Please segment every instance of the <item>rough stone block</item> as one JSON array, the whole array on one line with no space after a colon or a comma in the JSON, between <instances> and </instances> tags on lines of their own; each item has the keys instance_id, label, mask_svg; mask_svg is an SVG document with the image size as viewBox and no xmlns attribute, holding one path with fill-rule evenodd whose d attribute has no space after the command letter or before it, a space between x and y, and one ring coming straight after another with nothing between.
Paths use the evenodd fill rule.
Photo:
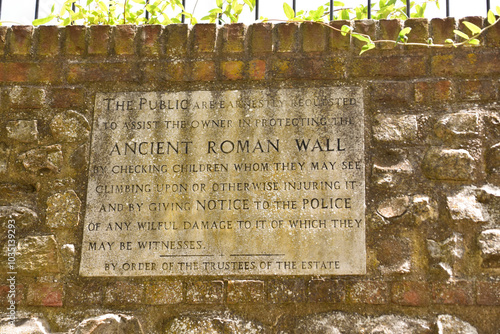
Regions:
<instances>
[{"instance_id":1,"label":"rough stone block","mask_svg":"<svg viewBox=\"0 0 500 334\"><path fill-rule=\"evenodd\" d=\"M307 53L312 52L322 52L326 50L327 42L327 28L323 25L318 23L312 22L305 22L300 25L302 37L302 50Z\"/></svg>"},{"instance_id":2,"label":"rough stone block","mask_svg":"<svg viewBox=\"0 0 500 334\"><path fill-rule=\"evenodd\" d=\"M40 26L37 28L38 34L38 55L51 57L59 54L59 34L60 28L57 26Z\"/></svg>"},{"instance_id":3,"label":"rough stone block","mask_svg":"<svg viewBox=\"0 0 500 334\"><path fill-rule=\"evenodd\" d=\"M191 282L187 284L186 291L186 302L190 304L219 304L223 302L224 294L224 281L199 281L197 282Z\"/></svg>"},{"instance_id":4,"label":"rough stone block","mask_svg":"<svg viewBox=\"0 0 500 334\"><path fill-rule=\"evenodd\" d=\"M448 80L442 80L434 82L419 82L415 83L415 101L419 103L423 103L444 102L449 101L452 97L452 93L451 82Z\"/></svg>"},{"instance_id":5,"label":"rough stone block","mask_svg":"<svg viewBox=\"0 0 500 334\"><path fill-rule=\"evenodd\" d=\"M166 55L173 57L184 57L188 52L188 44L189 28L187 24L170 24L165 27L166 43ZM211 49L210 47L211 43L214 43L213 37L210 33L213 27L208 26L204 29L197 28L196 32L199 36L194 38L201 38L206 37L210 39L205 45L202 41L200 45L195 46L195 51L204 52L213 52L213 44ZM197 27L198 25L194 26Z\"/></svg>"},{"instance_id":6,"label":"rough stone block","mask_svg":"<svg viewBox=\"0 0 500 334\"><path fill-rule=\"evenodd\" d=\"M222 47L223 52L228 53L241 53L245 51L245 39L247 27L242 23L235 23L231 24L227 24L222 27L223 46Z\"/></svg>"},{"instance_id":7,"label":"rough stone block","mask_svg":"<svg viewBox=\"0 0 500 334\"><path fill-rule=\"evenodd\" d=\"M486 161L487 171L490 173L500 173L500 143L499 143L492 146L487 150L486 157Z\"/></svg>"},{"instance_id":8,"label":"rough stone block","mask_svg":"<svg viewBox=\"0 0 500 334\"><path fill-rule=\"evenodd\" d=\"M153 282L146 284L145 289L145 298L144 303L150 305L162 305L177 304L183 302L183 289L182 282L178 281L166 281L164 282Z\"/></svg>"},{"instance_id":9,"label":"rough stone block","mask_svg":"<svg viewBox=\"0 0 500 334\"><path fill-rule=\"evenodd\" d=\"M402 216L406 213L410 205L410 200L408 196L402 196L394 197L386 199L380 202L377 208L377 212L385 218L389 218L388 219Z\"/></svg>"},{"instance_id":10,"label":"rough stone block","mask_svg":"<svg viewBox=\"0 0 500 334\"><path fill-rule=\"evenodd\" d=\"M449 17L447 18L433 18L431 21L431 34L434 44L444 44L445 40L449 39L454 40L455 36L454 32L456 24L455 18Z\"/></svg>"},{"instance_id":11,"label":"rough stone block","mask_svg":"<svg viewBox=\"0 0 500 334\"><path fill-rule=\"evenodd\" d=\"M63 307L63 283L36 283L28 286L27 297L27 304L31 306L58 307Z\"/></svg>"},{"instance_id":12,"label":"rough stone block","mask_svg":"<svg viewBox=\"0 0 500 334\"><path fill-rule=\"evenodd\" d=\"M500 282L477 282L477 304L481 305L496 306L500 306Z\"/></svg>"},{"instance_id":13,"label":"rough stone block","mask_svg":"<svg viewBox=\"0 0 500 334\"><path fill-rule=\"evenodd\" d=\"M196 53L211 53L215 51L215 48L217 36L217 28L215 24L208 23L210 24L197 24L192 28L193 40L193 51Z\"/></svg>"},{"instance_id":14,"label":"rough stone block","mask_svg":"<svg viewBox=\"0 0 500 334\"><path fill-rule=\"evenodd\" d=\"M108 284L105 289L104 303L110 305L133 305L142 304L143 299L144 285L140 283L126 282L119 281L112 283Z\"/></svg>"},{"instance_id":15,"label":"rough stone block","mask_svg":"<svg viewBox=\"0 0 500 334\"><path fill-rule=\"evenodd\" d=\"M17 26L15 25L11 27L10 42L9 40L10 50L10 54L14 55L25 56L29 55L31 51L33 37L34 27L32 26L19 25Z\"/></svg>"},{"instance_id":16,"label":"rough stone block","mask_svg":"<svg viewBox=\"0 0 500 334\"><path fill-rule=\"evenodd\" d=\"M447 197L447 206L450 213L452 219L457 220L470 220L474 222L486 222L489 216L487 210L483 205L478 199L475 190L470 188L466 188L455 195Z\"/></svg>"},{"instance_id":17,"label":"rough stone block","mask_svg":"<svg viewBox=\"0 0 500 334\"><path fill-rule=\"evenodd\" d=\"M341 281L337 280L325 279L313 279L308 282L308 301L314 303L341 303L345 301L346 292L345 291L345 283Z\"/></svg>"},{"instance_id":18,"label":"rough stone block","mask_svg":"<svg viewBox=\"0 0 500 334\"><path fill-rule=\"evenodd\" d=\"M490 229L481 232L478 239L479 246L481 251L481 255L483 259L483 266L485 265L491 267L500 267L500 229Z\"/></svg>"},{"instance_id":19,"label":"rough stone block","mask_svg":"<svg viewBox=\"0 0 500 334\"><path fill-rule=\"evenodd\" d=\"M297 303L304 302L306 299L305 293L306 287L304 280L300 279L274 279L268 282L268 294L269 302L274 304L289 303Z\"/></svg>"},{"instance_id":20,"label":"rough stone block","mask_svg":"<svg viewBox=\"0 0 500 334\"><path fill-rule=\"evenodd\" d=\"M88 306L92 305L94 307L102 305L103 301L103 290L105 287L99 282L93 282L84 282L80 284L68 283L66 287L65 300L65 304L69 306Z\"/></svg>"},{"instance_id":21,"label":"rough stone block","mask_svg":"<svg viewBox=\"0 0 500 334\"><path fill-rule=\"evenodd\" d=\"M426 306L430 304L431 300L431 293L429 285L425 282L405 281L401 282L397 282L393 283L392 290L392 299L393 303L400 305L409 306Z\"/></svg>"},{"instance_id":22,"label":"rough stone block","mask_svg":"<svg viewBox=\"0 0 500 334\"><path fill-rule=\"evenodd\" d=\"M162 33L162 29L163 29L161 25L143 25L138 27L139 31L138 34L141 38L140 48L140 52L141 56L150 56L156 57L161 54L161 48L160 37Z\"/></svg>"},{"instance_id":23,"label":"rough stone block","mask_svg":"<svg viewBox=\"0 0 500 334\"><path fill-rule=\"evenodd\" d=\"M340 31L342 26L346 25L350 27L352 24L352 22L348 20L340 20L336 21L332 21L328 24L335 29L327 29L328 34L329 48L334 51L339 50L349 50L351 42L351 36L352 35L348 34L344 37Z\"/></svg>"},{"instance_id":24,"label":"rough stone block","mask_svg":"<svg viewBox=\"0 0 500 334\"><path fill-rule=\"evenodd\" d=\"M384 275L391 274L402 274L410 272L412 259L412 249L411 240L400 236L390 236L377 241L377 258L380 270Z\"/></svg>"},{"instance_id":25,"label":"rough stone block","mask_svg":"<svg viewBox=\"0 0 500 334\"><path fill-rule=\"evenodd\" d=\"M59 142L76 142L87 141L89 137L90 131L90 127L89 123L85 117L81 114L75 111L69 110L56 115L52 120L50 124L50 128L51 132L55 139Z\"/></svg>"},{"instance_id":26,"label":"rough stone block","mask_svg":"<svg viewBox=\"0 0 500 334\"><path fill-rule=\"evenodd\" d=\"M46 97L46 93L45 89L38 88L26 87L15 86L10 88L9 95L10 103L11 107L15 108L26 109L36 109L44 107Z\"/></svg>"},{"instance_id":27,"label":"rough stone block","mask_svg":"<svg viewBox=\"0 0 500 334\"><path fill-rule=\"evenodd\" d=\"M250 280L229 280L227 288L227 303L229 304L264 303L266 298L266 294L264 285L264 281Z\"/></svg>"},{"instance_id":28,"label":"rough stone block","mask_svg":"<svg viewBox=\"0 0 500 334\"><path fill-rule=\"evenodd\" d=\"M468 151L461 149L449 149L438 147L431 147L425 154L421 167L424 174L427 178L432 179L439 180L468 181L472 179L475 166L475 161Z\"/></svg>"},{"instance_id":29,"label":"rough stone block","mask_svg":"<svg viewBox=\"0 0 500 334\"><path fill-rule=\"evenodd\" d=\"M12 325L7 318L0 319L0 333L5 334L45 334L50 333L50 328L47 322L43 319L35 317L30 318L16 317L16 324Z\"/></svg>"},{"instance_id":30,"label":"rough stone block","mask_svg":"<svg viewBox=\"0 0 500 334\"><path fill-rule=\"evenodd\" d=\"M272 36L273 26L271 23L255 23L250 26L249 29L251 33L250 48L251 53L254 54L265 53L269 53L273 51L273 40Z\"/></svg>"},{"instance_id":31,"label":"rough stone block","mask_svg":"<svg viewBox=\"0 0 500 334\"><path fill-rule=\"evenodd\" d=\"M6 128L7 132L7 137L10 139L26 143L37 142L38 138L37 120L19 120L17 121L11 121L7 122Z\"/></svg>"},{"instance_id":32,"label":"rough stone block","mask_svg":"<svg viewBox=\"0 0 500 334\"><path fill-rule=\"evenodd\" d=\"M297 23L279 23L274 26L274 31L276 38L275 50L278 52L298 52L297 39L297 35L299 27Z\"/></svg>"},{"instance_id":33,"label":"rough stone block","mask_svg":"<svg viewBox=\"0 0 500 334\"><path fill-rule=\"evenodd\" d=\"M89 334L112 333L135 334L144 334L143 330L139 320L132 316L120 314L106 314L97 317L86 319L79 324L74 330L75 334Z\"/></svg>"},{"instance_id":34,"label":"rough stone block","mask_svg":"<svg viewBox=\"0 0 500 334\"><path fill-rule=\"evenodd\" d=\"M428 196L422 195L413 195L412 212L418 225L423 222L429 222L436 221L439 217L438 202L432 199Z\"/></svg>"},{"instance_id":35,"label":"rough stone block","mask_svg":"<svg viewBox=\"0 0 500 334\"><path fill-rule=\"evenodd\" d=\"M241 61L222 61L221 64L222 77L227 80L240 80L244 78L244 73L245 63Z\"/></svg>"},{"instance_id":36,"label":"rough stone block","mask_svg":"<svg viewBox=\"0 0 500 334\"><path fill-rule=\"evenodd\" d=\"M375 117L372 129L375 140L382 142L395 142L406 143L411 142L417 139L418 129L418 124L416 115L384 115L380 114Z\"/></svg>"},{"instance_id":37,"label":"rough stone block","mask_svg":"<svg viewBox=\"0 0 500 334\"><path fill-rule=\"evenodd\" d=\"M86 51L86 36L87 28L84 26L75 25L65 26L66 38L64 44L64 48L66 55L77 56L83 56Z\"/></svg>"},{"instance_id":38,"label":"rough stone block","mask_svg":"<svg viewBox=\"0 0 500 334\"><path fill-rule=\"evenodd\" d=\"M478 114L474 112L458 112L460 113L448 114L440 118L436 123L434 127L434 132L436 136L442 139L446 142L451 143L455 142L457 139L466 137L477 136L479 133L479 127L480 127Z\"/></svg>"},{"instance_id":39,"label":"rough stone block","mask_svg":"<svg viewBox=\"0 0 500 334\"><path fill-rule=\"evenodd\" d=\"M432 296L434 304L461 305L473 305L474 303L473 283L466 281L457 281L453 282L438 282L432 283Z\"/></svg>"},{"instance_id":40,"label":"rough stone block","mask_svg":"<svg viewBox=\"0 0 500 334\"><path fill-rule=\"evenodd\" d=\"M365 281L359 281L361 282L356 282L350 285L348 289L348 295L350 300L355 303L373 304L377 305L386 304L390 301L390 291L387 282Z\"/></svg>"},{"instance_id":41,"label":"rough stone block","mask_svg":"<svg viewBox=\"0 0 500 334\"><path fill-rule=\"evenodd\" d=\"M17 260L16 264L17 270L25 275L34 276L39 276L56 273L60 273L60 256L57 241L53 235L49 235L47 236L31 236L19 239L17 246Z\"/></svg>"},{"instance_id":42,"label":"rough stone block","mask_svg":"<svg viewBox=\"0 0 500 334\"><path fill-rule=\"evenodd\" d=\"M4 174L7 173L9 166L9 161L10 149L5 143L1 142L0 143L0 174Z\"/></svg>"},{"instance_id":43,"label":"rough stone block","mask_svg":"<svg viewBox=\"0 0 500 334\"><path fill-rule=\"evenodd\" d=\"M126 56L134 55L136 50L135 42L135 38L137 29L137 25L118 25L115 27L114 42L114 50L117 55L121 55Z\"/></svg>"},{"instance_id":44,"label":"rough stone block","mask_svg":"<svg viewBox=\"0 0 500 334\"><path fill-rule=\"evenodd\" d=\"M263 334L269 332L269 330L255 321L249 321L233 315L229 312L198 312L194 311L187 315L179 316L170 321L166 326L163 333L187 333L218 334L226 333L259 334Z\"/></svg>"},{"instance_id":45,"label":"rough stone block","mask_svg":"<svg viewBox=\"0 0 500 334\"><path fill-rule=\"evenodd\" d=\"M47 225L51 228L73 228L79 225L79 217L81 205L81 201L73 190L69 190L64 193L57 193L51 196L47 200L47 211L46 215Z\"/></svg>"},{"instance_id":46,"label":"rough stone block","mask_svg":"<svg viewBox=\"0 0 500 334\"><path fill-rule=\"evenodd\" d=\"M50 172L55 174L59 173L62 167L63 161L63 157L61 149L61 145L55 144L57 145L45 146L30 150L21 154L17 158L17 160L21 161L25 169L30 172L35 173L41 173Z\"/></svg>"},{"instance_id":47,"label":"rough stone block","mask_svg":"<svg viewBox=\"0 0 500 334\"><path fill-rule=\"evenodd\" d=\"M88 28L89 30L89 37L88 54L98 56L104 56L108 54L109 50L109 46L111 39L111 34L112 30L111 26L107 25L93 25Z\"/></svg>"},{"instance_id":48,"label":"rough stone block","mask_svg":"<svg viewBox=\"0 0 500 334\"><path fill-rule=\"evenodd\" d=\"M437 325L439 334L478 334L478 331L473 326L466 322L456 317L449 315L439 315L437 321Z\"/></svg>"}]
</instances>

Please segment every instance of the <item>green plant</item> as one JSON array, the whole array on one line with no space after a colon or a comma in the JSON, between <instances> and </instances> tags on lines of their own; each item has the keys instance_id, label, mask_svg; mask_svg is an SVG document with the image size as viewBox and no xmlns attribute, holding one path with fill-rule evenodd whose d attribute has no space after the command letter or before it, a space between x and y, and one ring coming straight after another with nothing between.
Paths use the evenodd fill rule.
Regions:
<instances>
[{"instance_id":1,"label":"green plant","mask_svg":"<svg viewBox=\"0 0 500 334\"><path fill-rule=\"evenodd\" d=\"M243 3L241 3L237 0L216 0L216 7L208 12L210 13L200 20L206 20L212 23L216 22L218 19L222 22L226 22L227 18L232 24L238 22L239 16L242 12L246 4L249 7L250 11L253 11L255 4L255 0L243 0Z\"/></svg>"}]
</instances>

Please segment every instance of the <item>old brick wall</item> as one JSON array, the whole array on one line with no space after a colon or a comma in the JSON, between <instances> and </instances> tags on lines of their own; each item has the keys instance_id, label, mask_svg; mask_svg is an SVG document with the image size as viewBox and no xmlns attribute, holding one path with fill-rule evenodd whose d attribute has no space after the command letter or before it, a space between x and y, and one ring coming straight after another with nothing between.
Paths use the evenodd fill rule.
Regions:
<instances>
[{"instance_id":1,"label":"old brick wall","mask_svg":"<svg viewBox=\"0 0 500 334\"><path fill-rule=\"evenodd\" d=\"M2 266L7 263L7 222L14 217L17 224L17 318L32 318L22 326L50 327L52 332L66 332L78 326L77 334L121 328L131 333L171 333L200 332L203 327L207 333L306 333L343 332L426 333L456 333L459 328L471 333L498 333L500 329L500 75L500 25L488 30L479 47L443 48L381 46L360 56L360 43L323 26L309 23L263 23L250 26L235 24L217 27L213 24L156 26L31 27L27 26L0 27L0 242L2 246ZM367 239L367 274L363 276L305 277L81 278L78 272L85 204L90 134L96 92L208 90L315 87L340 85L363 87L365 112ZM462 21L451 19L409 19L403 24L414 28L409 40L425 42L430 36L436 44L454 36L453 30ZM376 39L395 39L402 22L390 20L349 22L334 22L335 27L346 23ZM0 312L7 317L9 285L6 268L0 272ZM467 19L481 27L484 19L475 17ZM0 330L12 333L5 321Z\"/></svg>"}]
</instances>

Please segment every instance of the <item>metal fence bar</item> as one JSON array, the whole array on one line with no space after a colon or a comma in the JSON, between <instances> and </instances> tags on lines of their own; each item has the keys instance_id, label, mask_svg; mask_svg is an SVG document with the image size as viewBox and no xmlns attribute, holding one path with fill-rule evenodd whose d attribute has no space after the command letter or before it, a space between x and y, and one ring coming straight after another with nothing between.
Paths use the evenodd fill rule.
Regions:
<instances>
[{"instance_id":1,"label":"metal fence bar","mask_svg":"<svg viewBox=\"0 0 500 334\"><path fill-rule=\"evenodd\" d=\"M297 12L296 7L296 0L293 0L292 4L292 8L295 13Z\"/></svg>"},{"instance_id":2,"label":"metal fence bar","mask_svg":"<svg viewBox=\"0 0 500 334\"><path fill-rule=\"evenodd\" d=\"M185 16L183 13L181 17L181 22L184 23L185 23ZM186 3L186 0L182 0L182 5L185 10Z\"/></svg>"},{"instance_id":3,"label":"metal fence bar","mask_svg":"<svg viewBox=\"0 0 500 334\"><path fill-rule=\"evenodd\" d=\"M368 19L371 19L371 0L367 0L367 13Z\"/></svg>"},{"instance_id":4,"label":"metal fence bar","mask_svg":"<svg viewBox=\"0 0 500 334\"><path fill-rule=\"evenodd\" d=\"M39 5L39 0L36 0L35 5L35 16L34 18L35 20L38 19Z\"/></svg>"},{"instance_id":5,"label":"metal fence bar","mask_svg":"<svg viewBox=\"0 0 500 334\"><path fill-rule=\"evenodd\" d=\"M410 11L411 7L411 3L410 0L406 0L406 14L409 19L411 16Z\"/></svg>"},{"instance_id":6,"label":"metal fence bar","mask_svg":"<svg viewBox=\"0 0 500 334\"><path fill-rule=\"evenodd\" d=\"M449 17L450 15L450 7L449 0L446 0L446 17Z\"/></svg>"},{"instance_id":7,"label":"metal fence bar","mask_svg":"<svg viewBox=\"0 0 500 334\"><path fill-rule=\"evenodd\" d=\"M330 0L330 4L329 17L329 21L333 21L334 5L334 0Z\"/></svg>"},{"instance_id":8,"label":"metal fence bar","mask_svg":"<svg viewBox=\"0 0 500 334\"><path fill-rule=\"evenodd\" d=\"M255 6L254 10L255 8L255 21L259 20L259 0L256 0Z\"/></svg>"},{"instance_id":9,"label":"metal fence bar","mask_svg":"<svg viewBox=\"0 0 500 334\"><path fill-rule=\"evenodd\" d=\"M490 6L490 0L486 0L486 4L487 10L486 9L487 13L488 13L491 7Z\"/></svg>"}]
</instances>

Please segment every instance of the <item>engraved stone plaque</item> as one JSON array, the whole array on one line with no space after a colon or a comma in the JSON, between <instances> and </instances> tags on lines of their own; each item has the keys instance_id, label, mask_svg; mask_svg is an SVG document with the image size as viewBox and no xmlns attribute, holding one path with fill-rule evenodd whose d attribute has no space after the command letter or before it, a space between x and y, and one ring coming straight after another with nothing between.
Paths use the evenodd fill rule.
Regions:
<instances>
[{"instance_id":1,"label":"engraved stone plaque","mask_svg":"<svg viewBox=\"0 0 500 334\"><path fill-rule=\"evenodd\" d=\"M80 274L84 276L289 275L332 275L365 274L365 232L364 125L362 90L356 87L322 87L315 88L226 91L132 92L96 94Z\"/></svg>"}]
</instances>

